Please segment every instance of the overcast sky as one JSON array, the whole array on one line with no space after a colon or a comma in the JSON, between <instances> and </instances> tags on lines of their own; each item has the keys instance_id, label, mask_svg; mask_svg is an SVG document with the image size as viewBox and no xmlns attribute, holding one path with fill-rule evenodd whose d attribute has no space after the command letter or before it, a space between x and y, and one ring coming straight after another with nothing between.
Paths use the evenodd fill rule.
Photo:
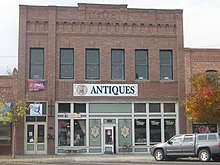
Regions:
<instances>
[{"instance_id":1,"label":"overcast sky","mask_svg":"<svg viewBox=\"0 0 220 165\"><path fill-rule=\"evenodd\" d=\"M216 48L220 49L220 23L219 19L220 13L220 0L5 0L1 2L0 9L0 74L5 74L8 68L12 70L15 66L17 69L18 43L18 30L19 4L26 5L42 5L73 6L77 6L78 3L94 3L117 4L127 4L129 9L130 8L161 9L183 9L184 31L184 48Z\"/></svg>"}]
</instances>

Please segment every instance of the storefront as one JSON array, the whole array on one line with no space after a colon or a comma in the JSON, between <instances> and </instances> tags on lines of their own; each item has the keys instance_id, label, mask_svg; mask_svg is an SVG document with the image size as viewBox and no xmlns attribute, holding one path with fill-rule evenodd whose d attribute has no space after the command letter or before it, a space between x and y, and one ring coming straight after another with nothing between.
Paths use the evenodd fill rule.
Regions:
<instances>
[{"instance_id":1,"label":"storefront","mask_svg":"<svg viewBox=\"0 0 220 165\"><path fill-rule=\"evenodd\" d=\"M47 113L48 111L47 106L47 102L33 102L28 104L30 107L26 114L25 121L26 125L25 123L24 142L24 150L25 154L46 154L47 152L47 119Z\"/></svg>"},{"instance_id":2,"label":"storefront","mask_svg":"<svg viewBox=\"0 0 220 165\"><path fill-rule=\"evenodd\" d=\"M4 119L0 117L0 155L3 154L3 155L8 154L12 153L11 152L12 132L12 128L11 123L4 123ZM5 108L0 107L0 114L9 111L12 105L12 103L10 102L5 102L7 103L3 103L6 105L1 105Z\"/></svg>"},{"instance_id":3,"label":"storefront","mask_svg":"<svg viewBox=\"0 0 220 165\"><path fill-rule=\"evenodd\" d=\"M171 137L179 132L178 117L178 102L131 102L127 104L125 100L116 103L111 101L101 102L79 102L57 101L55 105L56 114L55 135L56 153L69 153L73 152L86 153L110 153L133 152L149 152L149 146L159 142L168 140ZM81 96L85 97L90 94L92 89L95 90L90 85L85 84L80 86ZM108 85L109 86L121 86L122 89L130 84L118 85ZM138 93L137 88L133 88L134 93ZM80 87L75 85L74 92ZM99 87L103 85L93 85Z\"/></svg>"},{"instance_id":4,"label":"storefront","mask_svg":"<svg viewBox=\"0 0 220 165\"><path fill-rule=\"evenodd\" d=\"M132 152L148 152L149 146L156 143L167 140L178 132L178 103L156 103L152 102L146 103L85 103L63 102L56 102L56 132L55 136L56 142L56 153L80 152L81 153L109 153Z\"/></svg>"}]
</instances>

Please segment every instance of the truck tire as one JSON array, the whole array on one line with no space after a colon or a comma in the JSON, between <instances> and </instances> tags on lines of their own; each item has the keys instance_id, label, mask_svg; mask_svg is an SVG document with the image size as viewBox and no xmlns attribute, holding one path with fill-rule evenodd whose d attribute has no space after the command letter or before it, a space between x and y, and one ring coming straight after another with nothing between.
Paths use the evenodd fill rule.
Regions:
<instances>
[{"instance_id":1,"label":"truck tire","mask_svg":"<svg viewBox=\"0 0 220 165\"><path fill-rule=\"evenodd\" d=\"M200 161L205 162L211 161L210 160L210 153L208 149L203 149L200 151L199 152L198 156Z\"/></svg>"},{"instance_id":2,"label":"truck tire","mask_svg":"<svg viewBox=\"0 0 220 165\"><path fill-rule=\"evenodd\" d=\"M164 159L164 153L162 149L157 149L154 153L154 157L156 161L163 161Z\"/></svg>"}]
</instances>

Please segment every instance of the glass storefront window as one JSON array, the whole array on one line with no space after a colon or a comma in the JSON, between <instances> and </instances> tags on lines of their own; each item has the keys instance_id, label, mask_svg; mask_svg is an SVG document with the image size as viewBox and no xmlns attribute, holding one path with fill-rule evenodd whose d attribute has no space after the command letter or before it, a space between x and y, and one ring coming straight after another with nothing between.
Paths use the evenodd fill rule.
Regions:
<instances>
[{"instance_id":1,"label":"glass storefront window","mask_svg":"<svg viewBox=\"0 0 220 165\"><path fill-rule=\"evenodd\" d=\"M160 107L160 103L149 103L149 112L152 113L160 113L161 111Z\"/></svg>"},{"instance_id":2,"label":"glass storefront window","mask_svg":"<svg viewBox=\"0 0 220 165\"><path fill-rule=\"evenodd\" d=\"M11 143L11 125L9 123L5 124L4 125L1 121L0 123L0 146L4 146L12 144Z\"/></svg>"},{"instance_id":3,"label":"glass storefront window","mask_svg":"<svg viewBox=\"0 0 220 165\"><path fill-rule=\"evenodd\" d=\"M175 113L175 103L164 103L164 112L167 113Z\"/></svg>"},{"instance_id":4,"label":"glass storefront window","mask_svg":"<svg viewBox=\"0 0 220 165\"><path fill-rule=\"evenodd\" d=\"M160 142L161 142L161 120L159 119L150 119L150 144L154 144Z\"/></svg>"},{"instance_id":5,"label":"glass storefront window","mask_svg":"<svg viewBox=\"0 0 220 165\"><path fill-rule=\"evenodd\" d=\"M137 113L146 113L146 104L144 103L135 103L134 106L134 112Z\"/></svg>"},{"instance_id":6,"label":"glass storefront window","mask_svg":"<svg viewBox=\"0 0 220 165\"><path fill-rule=\"evenodd\" d=\"M61 146L70 146L70 134L71 136L70 127L70 120L59 119L58 122L58 145Z\"/></svg>"},{"instance_id":7,"label":"glass storefront window","mask_svg":"<svg viewBox=\"0 0 220 165\"><path fill-rule=\"evenodd\" d=\"M58 106L58 113L70 113L70 103L59 103Z\"/></svg>"},{"instance_id":8,"label":"glass storefront window","mask_svg":"<svg viewBox=\"0 0 220 165\"><path fill-rule=\"evenodd\" d=\"M165 119L164 122L165 137L165 141L167 141L168 140L176 134L175 119Z\"/></svg>"},{"instance_id":9,"label":"glass storefront window","mask_svg":"<svg viewBox=\"0 0 220 165\"><path fill-rule=\"evenodd\" d=\"M146 143L146 119L135 119L135 145L145 145Z\"/></svg>"},{"instance_id":10,"label":"glass storefront window","mask_svg":"<svg viewBox=\"0 0 220 165\"><path fill-rule=\"evenodd\" d=\"M215 124L193 124L193 133L216 133L217 131L217 125Z\"/></svg>"},{"instance_id":11,"label":"glass storefront window","mask_svg":"<svg viewBox=\"0 0 220 165\"><path fill-rule=\"evenodd\" d=\"M74 146L85 146L86 144L86 120L82 119L78 119L80 120L74 120Z\"/></svg>"}]
</instances>

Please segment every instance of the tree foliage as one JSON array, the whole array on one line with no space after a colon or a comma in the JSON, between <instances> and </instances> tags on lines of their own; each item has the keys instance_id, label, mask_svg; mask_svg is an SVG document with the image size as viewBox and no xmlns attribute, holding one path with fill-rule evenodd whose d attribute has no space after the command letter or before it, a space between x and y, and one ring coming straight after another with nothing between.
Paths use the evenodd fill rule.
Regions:
<instances>
[{"instance_id":1,"label":"tree foliage","mask_svg":"<svg viewBox=\"0 0 220 165\"><path fill-rule=\"evenodd\" d=\"M3 96L1 97L0 98L0 117L3 118L4 123L9 122L10 124L11 122L13 126L15 126L19 124L23 118L23 117L28 109L29 108L27 104L25 103L29 100L27 99L21 100L17 100L12 103L11 107L8 107L8 104L6 104L13 101L4 98L4 96ZM7 108L9 108L9 110L7 111L2 110Z\"/></svg>"},{"instance_id":2,"label":"tree foliage","mask_svg":"<svg viewBox=\"0 0 220 165\"><path fill-rule=\"evenodd\" d=\"M3 119L3 123L6 124L7 122L12 124L13 131L12 136L12 157L15 158L15 152L16 137L15 139L16 131L16 126L22 121L25 114L29 107L26 103L29 100L26 98L22 100L17 99L13 98L10 99L12 100L7 99L3 96L1 96L0 99L0 119ZM11 106L9 107L8 108L8 103L11 102L12 102Z\"/></svg>"},{"instance_id":3,"label":"tree foliage","mask_svg":"<svg viewBox=\"0 0 220 165\"><path fill-rule=\"evenodd\" d=\"M220 93L219 78L219 74L217 73L199 73L191 76L190 81L191 82L193 91L189 94L187 96L186 102L185 102L187 118L191 121L195 121L197 122L213 124L220 123Z\"/></svg>"}]
</instances>

